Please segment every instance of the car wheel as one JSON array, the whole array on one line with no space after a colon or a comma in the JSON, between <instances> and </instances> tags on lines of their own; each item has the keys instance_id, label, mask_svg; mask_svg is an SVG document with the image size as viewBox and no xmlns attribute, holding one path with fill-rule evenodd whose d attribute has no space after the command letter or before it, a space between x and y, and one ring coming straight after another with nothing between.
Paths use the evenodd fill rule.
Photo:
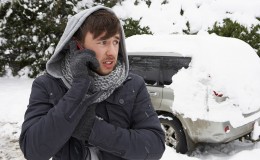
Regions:
<instances>
[{"instance_id":1,"label":"car wheel","mask_svg":"<svg viewBox=\"0 0 260 160\"><path fill-rule=\"evenodd\" d=\"M162 127L165 133L165 141L166 145L167 145L174 148L175 149L177 153L181 153L184 154L188 151L187 146L187 144L185 134L182 126L180 122L176 117L162 116L164 118L159 118Z\"/></svg>"}]
</instances>

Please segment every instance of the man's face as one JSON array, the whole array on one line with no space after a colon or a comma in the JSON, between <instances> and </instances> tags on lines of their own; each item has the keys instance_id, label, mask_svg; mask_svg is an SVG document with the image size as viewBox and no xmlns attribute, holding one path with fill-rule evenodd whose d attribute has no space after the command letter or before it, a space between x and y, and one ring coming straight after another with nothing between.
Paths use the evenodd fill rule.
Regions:
<instances>
[{"instance_id":1,"label":"man's face","mask_svg":"<svg viewBox=\"0 0 260 160\"><path fill-rule=\"evenodd\" d=\"M92 50L96 53L96 57L99 62L100 67L97 71L98 74L103 75L107 75L112 72L116 65L117 61L119 48L120 36L119 34L115 34L115 35L107 39L105 39L103 38L105 34L105 33L102 34L95 39L93 38L93 34L89 32L88 32L85 37L84 45L83 43L84 48Z\"/></svg>"}]
</instances>

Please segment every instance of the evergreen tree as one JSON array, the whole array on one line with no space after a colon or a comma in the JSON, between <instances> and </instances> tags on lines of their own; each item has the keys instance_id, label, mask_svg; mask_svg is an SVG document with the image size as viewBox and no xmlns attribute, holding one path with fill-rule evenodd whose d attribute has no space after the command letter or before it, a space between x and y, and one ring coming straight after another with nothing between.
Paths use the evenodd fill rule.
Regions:
<instances>
[{"instance_id":1,"label":"evergreen tree","mask_svg":"<svg viewBox=\"0 0 260 160\"><path fill-rule=\"evenodd\" d=\"M4 4L1 9L0 16L0 36L3 40L0 47L0 55L1 59L0 64L0 74L4 75L5 71L5 66L9 66L14 76L19 74L18 73L21 69L27 66L30 70L29 77L34 77L38 74L45 69L45 65L51 54L52 54L57 43L62 34L66 24L68 15L75 14L74 9L75 0L70 2L61 0L52 0L24 1L20 1L15 1L12 3L9 2Z\"/></svg>"},{"instance_id":2,"label":"evergreen tree","mask_svg":"<svg viewBox=\"0 0 260 160\"><path fill-rule=\"evenodd\" d=\"M103 5L107 7L112 8L114 6L118 3L120 3L120 5L123 0L94 0L94 5Z\"/></svg>"},{"instance_id":3,"label":"evergreen tree","mask_svg":"<svg viewBox=\"0 0 260 160\"><path fill-rule=\"evenodd\" d=\"M7 12L11 5L11 2L8 2L4 4L1 3L0 6L0 76L4 75L5 73L5 65L6 61L4 56L5 54L5 53L1 51L1 48L2 44L7 40L4 37L3 33L4 27L5 23L6 25L6 20L4 18L6 14L8 14Z\"/></svg>"},{"instance_id":4,"label":"evergreen tree","mask_svg":"<svg viewBox=\"0 0 260 160\"><path fill-rule=\"evenodd\" d=\"M9 2L2 7L6 9L1 12L1 27L0 33L1 31L1 37L5 39L5 41L1 43L0 50L1 57L3 57L2 62L10 67L15 76L19 70L24 67L30 64L32 59L30 56L31 52L31 45L32 39L28 36L30 31L32 33L32 28L33 22L36 18L32 11L27 8L23 6L18 2L13 3ZM2 70L1 73L5 73L5 70ZM0 69L4 69L3 65Z\"/></svg>"},{"instance_id":5,"label":"evergreen tree","mask_svg":"<svg viewBox=\"0 0 260 160\"><path fill-rule=\"evenodd\" d=\"M149 27L141 27L139 24L141 19L139 20L133 20L132 18L128 18L122 21L124 22L123 26L126 38L133 35L142 34L152 34ZM111 8L117 4L121 4L124 0L94 0L94 4L92 5L100 5L100 4ZM151 1L150 0L144 0L149 7L151 3ZM134 1L137 2L138 2L138 0Z\"/></svg>"},{"instance_id":6,"label":"evergreen tree","mask_svg":"<svg viewBox=\"0 0 260 160\"><path fill-rule=\"evenodd\" d=\"M241 25L235 21L234 23L231 19L224 19L223 21L223 25L218 24L220 23L215 23L213 27L213 28L208 30L209 33L215 33L220 36L237 38L242 40L248 43L251 47L255 49L259 57L260 55L260 33L259 35L260 29L260 25L255 25L257 26L252 25L249 29L245 26Z\"/></svg>"},{"instance_id":7,"label":"evergreen tree","mask_svg":"<svg viewBox=\"0 0 260 160\"><path fill-rule=\"evenodd\" d=\"M141 2L139 1L144 1L149 8L152 2L150 1L152 0L135 0L134 3L134 5L137 5ZM165 0L161 3L163 4L167 4L167 0Z\"/></svg>"},{"instance_id":8,"label":"evergreen tree","mask_svg":"<svg viewBox=\"0 0 260 160\"><path fill-rule=\"evenodd\" d=\"M137 20L133 20L132 18L128 18L122 21L124 21L123 29L124 27L125 36L128 37L133 36L131 35L147 34L153 34L150 30L150 28L148 26L142 27L139 25L141 19Z\"/></svg>"},{"instance_id":9,"label":"evergreen tree","mask_svg":"<svg viewBox=\"0 0 260 160\"><path fill-rule=\"evenodd\" d=\"M46 63L54 51L54 48L57 44L63 32L69 15L72 15L76 13L74 4L79 2L75 0L67 1L58 0L56 1L52 0L25 1L20 1L8 2L1 6L0 17L0 76L4 75L6 70L6 65L10 68L14 76L19 75L19 71L25 67L29 67L29 77L34 77L45 70ZM152 34L148 27L141 27L139 24L141 19L139 20L134 20L129 18L124 21L124 26L126 37L138 34ZM107 1L97 0L91 5L102 4L111 7L120 1Z\"/></svg>"}]
</instances>

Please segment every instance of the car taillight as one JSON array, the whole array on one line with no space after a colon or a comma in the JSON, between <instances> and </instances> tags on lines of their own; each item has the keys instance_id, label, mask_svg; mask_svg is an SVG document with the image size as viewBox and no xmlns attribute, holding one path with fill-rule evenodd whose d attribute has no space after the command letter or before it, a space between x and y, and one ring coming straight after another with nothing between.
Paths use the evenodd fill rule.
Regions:
<instances>
[{"instance_id":1,"label":"car taillight","mask_svg":"<svg viewBox=\"0 0 260 160\"><path fill-rule=\"evenodd\" d=\"M230 131L230 127L228 126L227 125L224 129L225 133L229 133Z\"/></svg>"},{"instance_id":2,"label":"car taillight","mask_svg":"<svg viewBox=\"0 0 260 160\"><path fill-rule=\"evenodd\" d=\"M218 93L215 91L213 91L214 95L218 97L222 97L223 95L224 94Z\"/></svg>"}]
</instances>

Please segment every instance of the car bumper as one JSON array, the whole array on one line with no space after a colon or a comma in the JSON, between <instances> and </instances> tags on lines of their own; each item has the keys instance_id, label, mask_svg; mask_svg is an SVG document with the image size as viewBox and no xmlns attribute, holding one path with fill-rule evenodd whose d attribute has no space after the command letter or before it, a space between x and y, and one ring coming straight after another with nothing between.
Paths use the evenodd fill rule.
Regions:
<instances>
[{"instance_id":1,"label":"car bumper","mask_svg":"<svg viewBox=\"0 0 260 160\"><path fill-rule=\"evenodd\" d=\"M193 143L198 143L202 142L209 143L226 143L241 137L253 131L254 125L254 124L257 120L259 125L260 123L260 118L259 118L254 121L252 121L242 126L234 128L232 126L229 122L216 122L204 120L199 119L195 121L193 121L189 118L185 118L181 120L184 128L186 132L189 136Z\"/></svg>"}]
</instances>

